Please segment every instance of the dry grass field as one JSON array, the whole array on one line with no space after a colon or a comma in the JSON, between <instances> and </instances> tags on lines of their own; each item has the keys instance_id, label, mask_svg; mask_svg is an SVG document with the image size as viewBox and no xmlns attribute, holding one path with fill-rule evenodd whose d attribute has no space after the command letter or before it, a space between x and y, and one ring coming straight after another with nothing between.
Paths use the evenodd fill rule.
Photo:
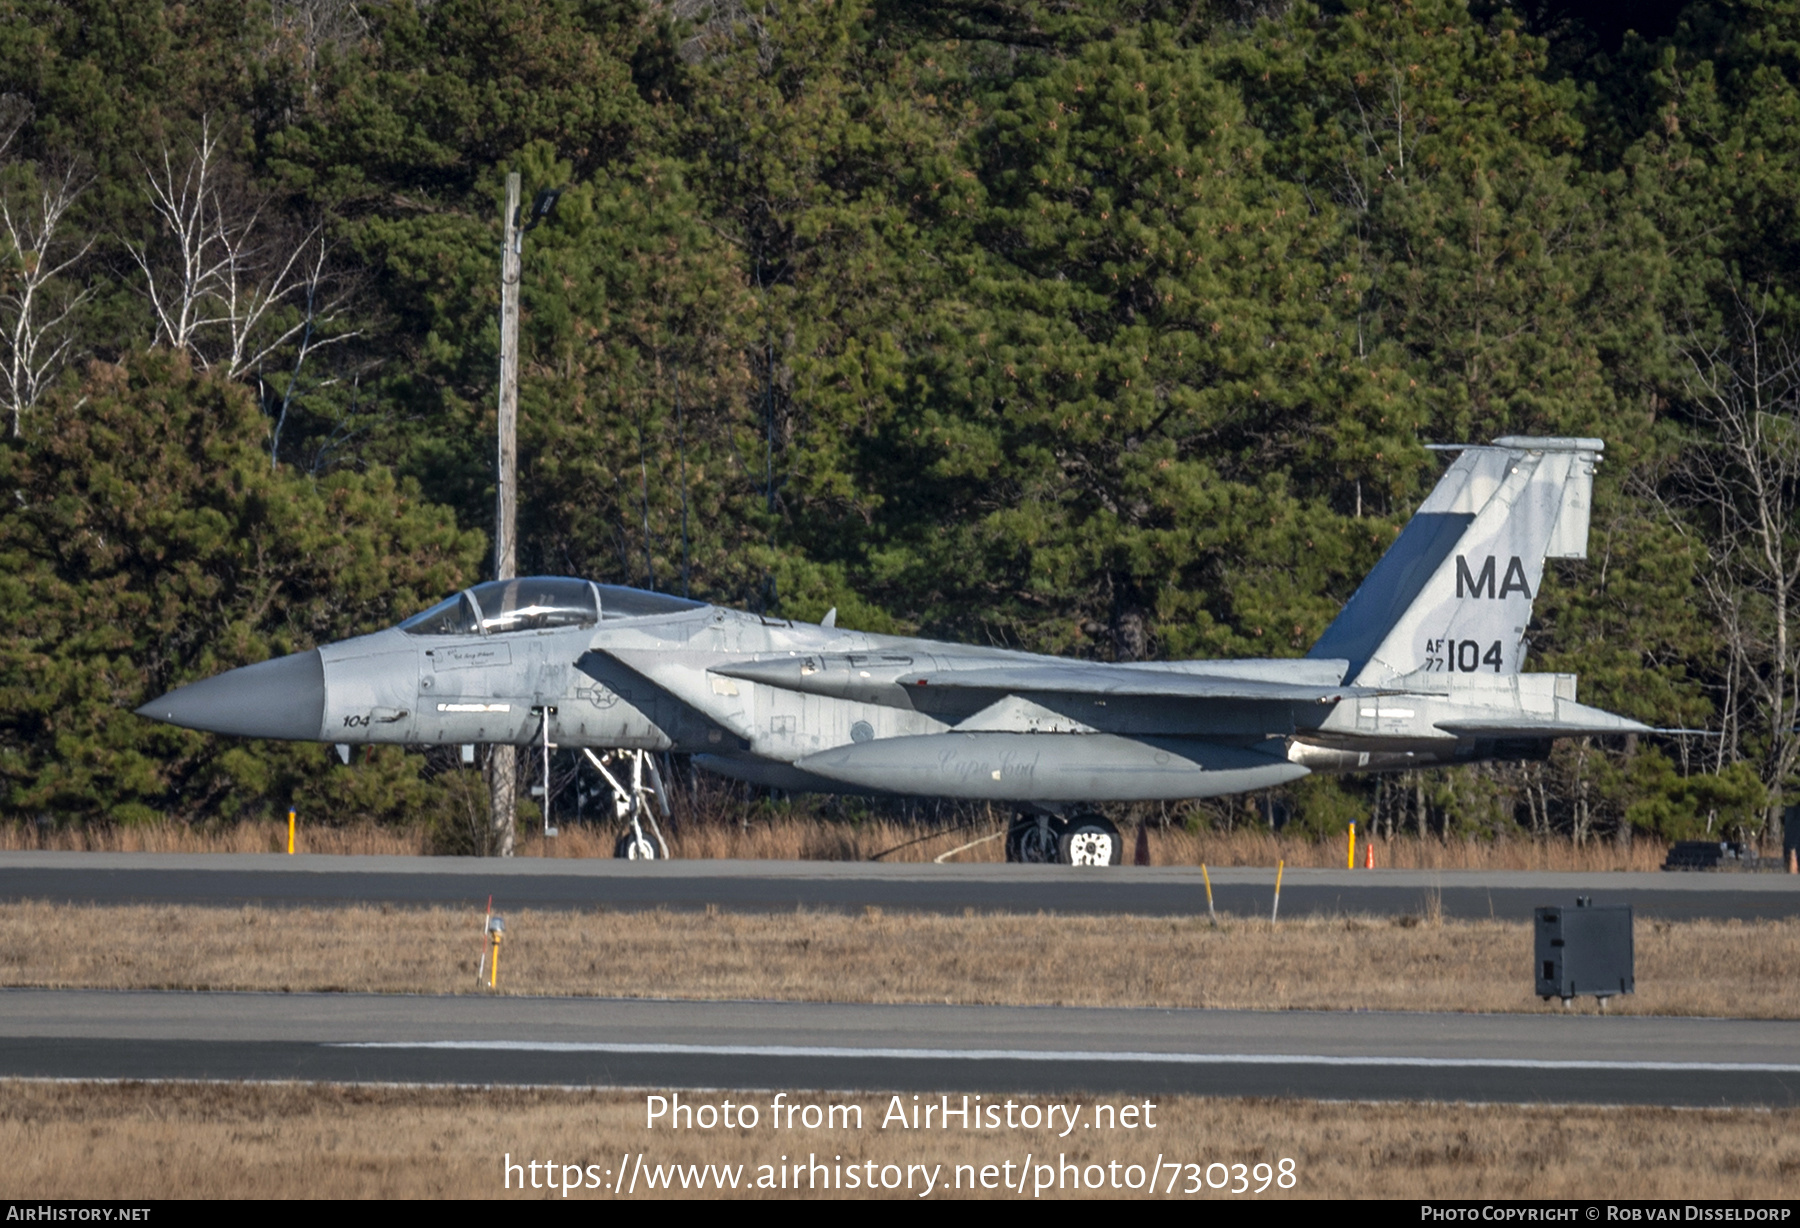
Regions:
<instances>
[{"instance_id":1,"label":"dry grass field","mask_svg":"<svg viewBox=\"0 0 1800 1228\"><path fill-rule=\"evenodd\" d=\"M795 817L750 822L689 824L667 833L674 857L927 862L973 841L983 841L949 858L958 863L1002 861L1002 845L997 824L934 828L876 820L855 823ZM1375 840L1375 863L1381 867L1431 869L1575 871L1656 870L1666 857L1667 845L1643 838L1626 847L1604 840L1577 846L1566 840L1446 841L1405 838ZM37 849L70 851L275 853L285 850L286 823L246 822L218 829L166 824L44 830L17 824L0 827L0 851ZM1150 864L1232 866L1342 867L1347 853L1345 836L1318 842L1255 831L1191 833L1182 828L1149 825L1146 834ZM423 830L356 825L338 827L302 823L296 851L326 854L425 854L432 850ZM617 829L568 825L553 839L522 829L518 855L530 857L611 857ZM1135 850L1136 828L1126 830L1128 861ZM1359 835L1358 864L1366 841Z\"/></svg>"},{"instance_id":2,"label":"dry grass field","mask_svg":"<svg viewBox=\"0 0 1800 1228\"><path fill-rule=\"evenodd\" d=\"M1079 1164L1152 1165L1156 1159L1247 1166L1293 1158L1296 1184L1290 1192L1272 1185L1262 1197L1768 1199L1800 1196L1800 1111L1454 1105L1421 1112L1418 1106L1170 1097L1157 1101L1155 1129L1061 1139L1048 1130L917 1132L879 1129L886 1096L818 1096L819 1101L862 1104L865 1128L783 1132L762 1129L683 1133L645 1130L642 1093L545 1089L396 1088L291 1084L109 1084L0 1081L0 1148L10 1159L0 1177L0 1198L133 1198L505 1197L501 1158L598 1167L603 1183L625 1154L651 1165L742 1165L751 1184L760 1165L812 1154L856 1163L941 1165L940 1181L954 1180L956 1165L1015 1164L1060 1156ZM1019 1197L1006 1191L943 1190L931 1197ZM735 1197L796 1197L795 1191L741 1189ZM682 1191L649 1193L641 1174L635 1198L682 1196ZM923 1177L889 1195L918 1199ZM561 1197L556 1191L513 1189L512 1197ZM733 1100L767 1104L768 1093L740 1093ZM619 1197L603 1188L573 1193L576 1198ZM1108 1189L1089 1196L1147 1196Z\"/></svg>"},{"instance_id":3,"label":"dry grass field","mask_svg":"<svg viewBox=\"0 0 1800 1228\"><path fill-rule=\"evenodd\" d=\"M808 1001L1177 1006L1214 1008L1535 1011L1550 1009L1530 994L1531 934L1523 922L1359 918L1228 921L1219 928L1192 918L798 913L780 914L508 911L500 990L510 994L773 999ZM8 986L449 993L476 993L481 913L445 908L224 909L190 906L77 906L25 903L0 905L0 984ZM1636 931L1638 993L1614 1001L1618 1013L1800 1018L1800 922L1639 922Z\"/></svg>"}]
</instances>

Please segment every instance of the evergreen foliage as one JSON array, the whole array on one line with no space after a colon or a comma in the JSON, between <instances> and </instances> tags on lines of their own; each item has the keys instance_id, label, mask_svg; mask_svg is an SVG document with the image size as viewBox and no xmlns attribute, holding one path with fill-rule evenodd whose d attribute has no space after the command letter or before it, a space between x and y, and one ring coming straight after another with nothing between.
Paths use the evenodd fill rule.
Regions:
<instances>
[{"instance_id":1,"label":"evergreen foliage","mask_svg":"<svg viewBox=\"0 0 1800 1228\"><path fill-rule=\"evenodd\" d=\"M1530 432L1605 438L1590 561L1553 567L1531 633L1532 667L1581 673L1585 698L1649 722L1718 733L1617 746L1562 744L1549 761L1390 780L1307 780L1283 804L1320 830L1359 813L1391 828L1615 836L1769 831L1800 771L1800 638L1788 633L1800 580L1800 0L1695 0L1669 31L1589 30L1556 5L1379 0L1367 4L772 0L275 0L270 5L0 2L0 369L10 435L0 448L0 581L13 631L0 651L0 816L68 821L230 817L308 799L337 813L416 819L444 799L419 757L396 753L328 771L326 748L231 742L139 722L129 709L180 681L392 622L481 574L492 509L499 207L506 172L565 193L524 246L520 569L585 575L809 618L1115 660L1303 653L1392 539L1439 471L1424 445Z\"/></svg>"}]
</instances>

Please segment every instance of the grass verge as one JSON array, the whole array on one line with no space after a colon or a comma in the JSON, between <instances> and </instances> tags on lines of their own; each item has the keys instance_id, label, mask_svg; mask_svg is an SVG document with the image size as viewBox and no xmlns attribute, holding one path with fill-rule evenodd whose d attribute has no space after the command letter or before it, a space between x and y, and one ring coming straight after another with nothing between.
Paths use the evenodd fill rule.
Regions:
<instances>
[{"instance_id":1,"label":"grass verge","mask_svg":"<svg viewBox=\"0 0 1800 1228\"><path fill-rule=\"evenodd\" d=\"M996 821L969 826L910 824L874 819L853 822L779 816L751 821L690 823L666 832L674 857L843 861L927 862L973 841L982 841L951 856L955 864L1003 861L1003 846ZM1407 869L1565 871L1582 873L1659 870L1668 845L1642 838L1625 847L1609 840L1577 845L1565 839L1475 841L1376 837L1373 850L1376 866ZM196 853L277 853L286 849L286 822L248 821L215 829L170 823L59 829L16 824L0 826L0 851L31 850ZM1291 867L1342 868L1347 863L1347 835L1317 841L1259 831L1197 831L1153 825L1144 828L1149 865L1275 866L1279 859ZM298 833L297 852L345 855L426 855L433 849L424 829L359 825L331 826L303 822ZM611 858L619 827L564 824L561 836L550 839L522 828L517 855L531 857ZM1135 855L1137 827L1124 830L1127 863ZM1356 862L1361 866L1368 841L1359 831Z\"/></svg>"},{"instance_id":2,"label":"grass verge","mask_svg":"<svg viewBox=\"0 0 1800 1228\"><path fill-rule=\"evenodd\" d=\"M516 994L994 1004L1121 1005L1264 1009L1539 1011L1549 1009L1532 994L1530 927L1518 922L1359 918L1229 921L1215 929L1203 919L1146 917L793 913L782 914L508 911L500 990ZM12 986L448 993L475 993L482 914L450 908L219 909L195 906L86 906L22 903L0 906L0 984ZM1800 1019L1800 920L1639 922L1636 933L1638 993L1614 1001L1613 1012Z\"/></svg>"},{"instance_id":3,"label":"grass verge","mask_svg":"<svg viewBox=\"0 0 1800 1228\"><path fill-rule=\"evenodd\" d=\"M643 1092L334 1086L303 1084L125 1084L0 1081L0 1147L9 1156L0 1196L16 1199L173 1198L504 1197L502 1160L595 1166L603 1184L626 1156L643 1155L645 1165L742 1165L740 1184L756 1182L759 1167L817 1155L829 1163L940 1166L936 1197L1018 1197L1017 1192L942 1189L961 1166L1014 1164L1058 1157L1077 1165L1151 1166L1157 1156L1203 1166L1294 1162L1295 1188L1263 1196L1430 1198L1792 1198L1800 1193L1800 1112L1779 1111L1333 1103L1167 1097L1155 1102L1157 1128L1058 1136L1060 1129L914 1131L879 1128L889 1097L796 1093L790 1100L862 1104L864 1129L770 1130L766 1110L757 1130L646 1131ZM767 1092L694 1094L697 1099L768 1104ZM733 1196L828 1197L824 1192L741 1189ZM634 1159L639 1198L682 1196L681 1190L651 1192ZM513 1190L514 1197L560 1197L556 1190ZM886 1196L918 1199L921 1173L912 1192L900 1187ZM618 1197L602 1187L573 1197ZM1109 1187L1089 1196L1134 1196Z\"/></svg>"}]
</instances>

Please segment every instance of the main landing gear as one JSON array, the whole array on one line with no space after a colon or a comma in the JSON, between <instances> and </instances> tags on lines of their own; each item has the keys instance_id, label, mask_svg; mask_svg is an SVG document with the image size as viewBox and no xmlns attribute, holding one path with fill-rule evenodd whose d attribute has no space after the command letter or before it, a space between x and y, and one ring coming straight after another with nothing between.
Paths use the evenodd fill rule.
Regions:
<instances>
[{"instance_id":1,"label":"main landing gear","mask_svg":"<svg viewBox=\"0 0 1800 1228\"><path fill-rule=\"evenodd\" d=\"M667 859L670 855L657 822L655 810L667 819L670 815L666 791L654 758L648 751L613 751L601 757L584 748L584 754L613 789L616 818L630 823L615 843L614 858L641 860ZM618 770L618 775L608 768L609 763Z\"/></svg>"},{"instance_id":2,"label":"main landing gear","mask_svg":"<svg viewBox=\"0 0 1800 1228\"><path fill-rule=\"evenodd\" d=\"M1093 866L1120 865L1122 860L1123 840L1114 823L1097 813L1078 812L1065 817L1042 810L1017 812L1006 835L1005 848L1007 862Z\"/></svg>"}]
</instances>

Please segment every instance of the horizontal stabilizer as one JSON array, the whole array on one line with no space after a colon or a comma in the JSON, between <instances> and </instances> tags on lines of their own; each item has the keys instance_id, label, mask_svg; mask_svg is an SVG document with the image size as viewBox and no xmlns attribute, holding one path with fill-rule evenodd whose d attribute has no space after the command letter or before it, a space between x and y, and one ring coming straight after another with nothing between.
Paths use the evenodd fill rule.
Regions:
<instances>
[{"instance_id":1,"label":"horizontal stabilizer","mask_svg":"<svg viewBox=\"0 0 1800 1228\"><path fill-rule=\"evenodd\" d=\"M1504 715L1497 713L1490 717L1442 720L1435 723L1436 728L1460 737L1547 738L1657 733L1653 727L1588 706L1567 701L1558 701L1555 716Z\"/></svg>"}]
</instances>

